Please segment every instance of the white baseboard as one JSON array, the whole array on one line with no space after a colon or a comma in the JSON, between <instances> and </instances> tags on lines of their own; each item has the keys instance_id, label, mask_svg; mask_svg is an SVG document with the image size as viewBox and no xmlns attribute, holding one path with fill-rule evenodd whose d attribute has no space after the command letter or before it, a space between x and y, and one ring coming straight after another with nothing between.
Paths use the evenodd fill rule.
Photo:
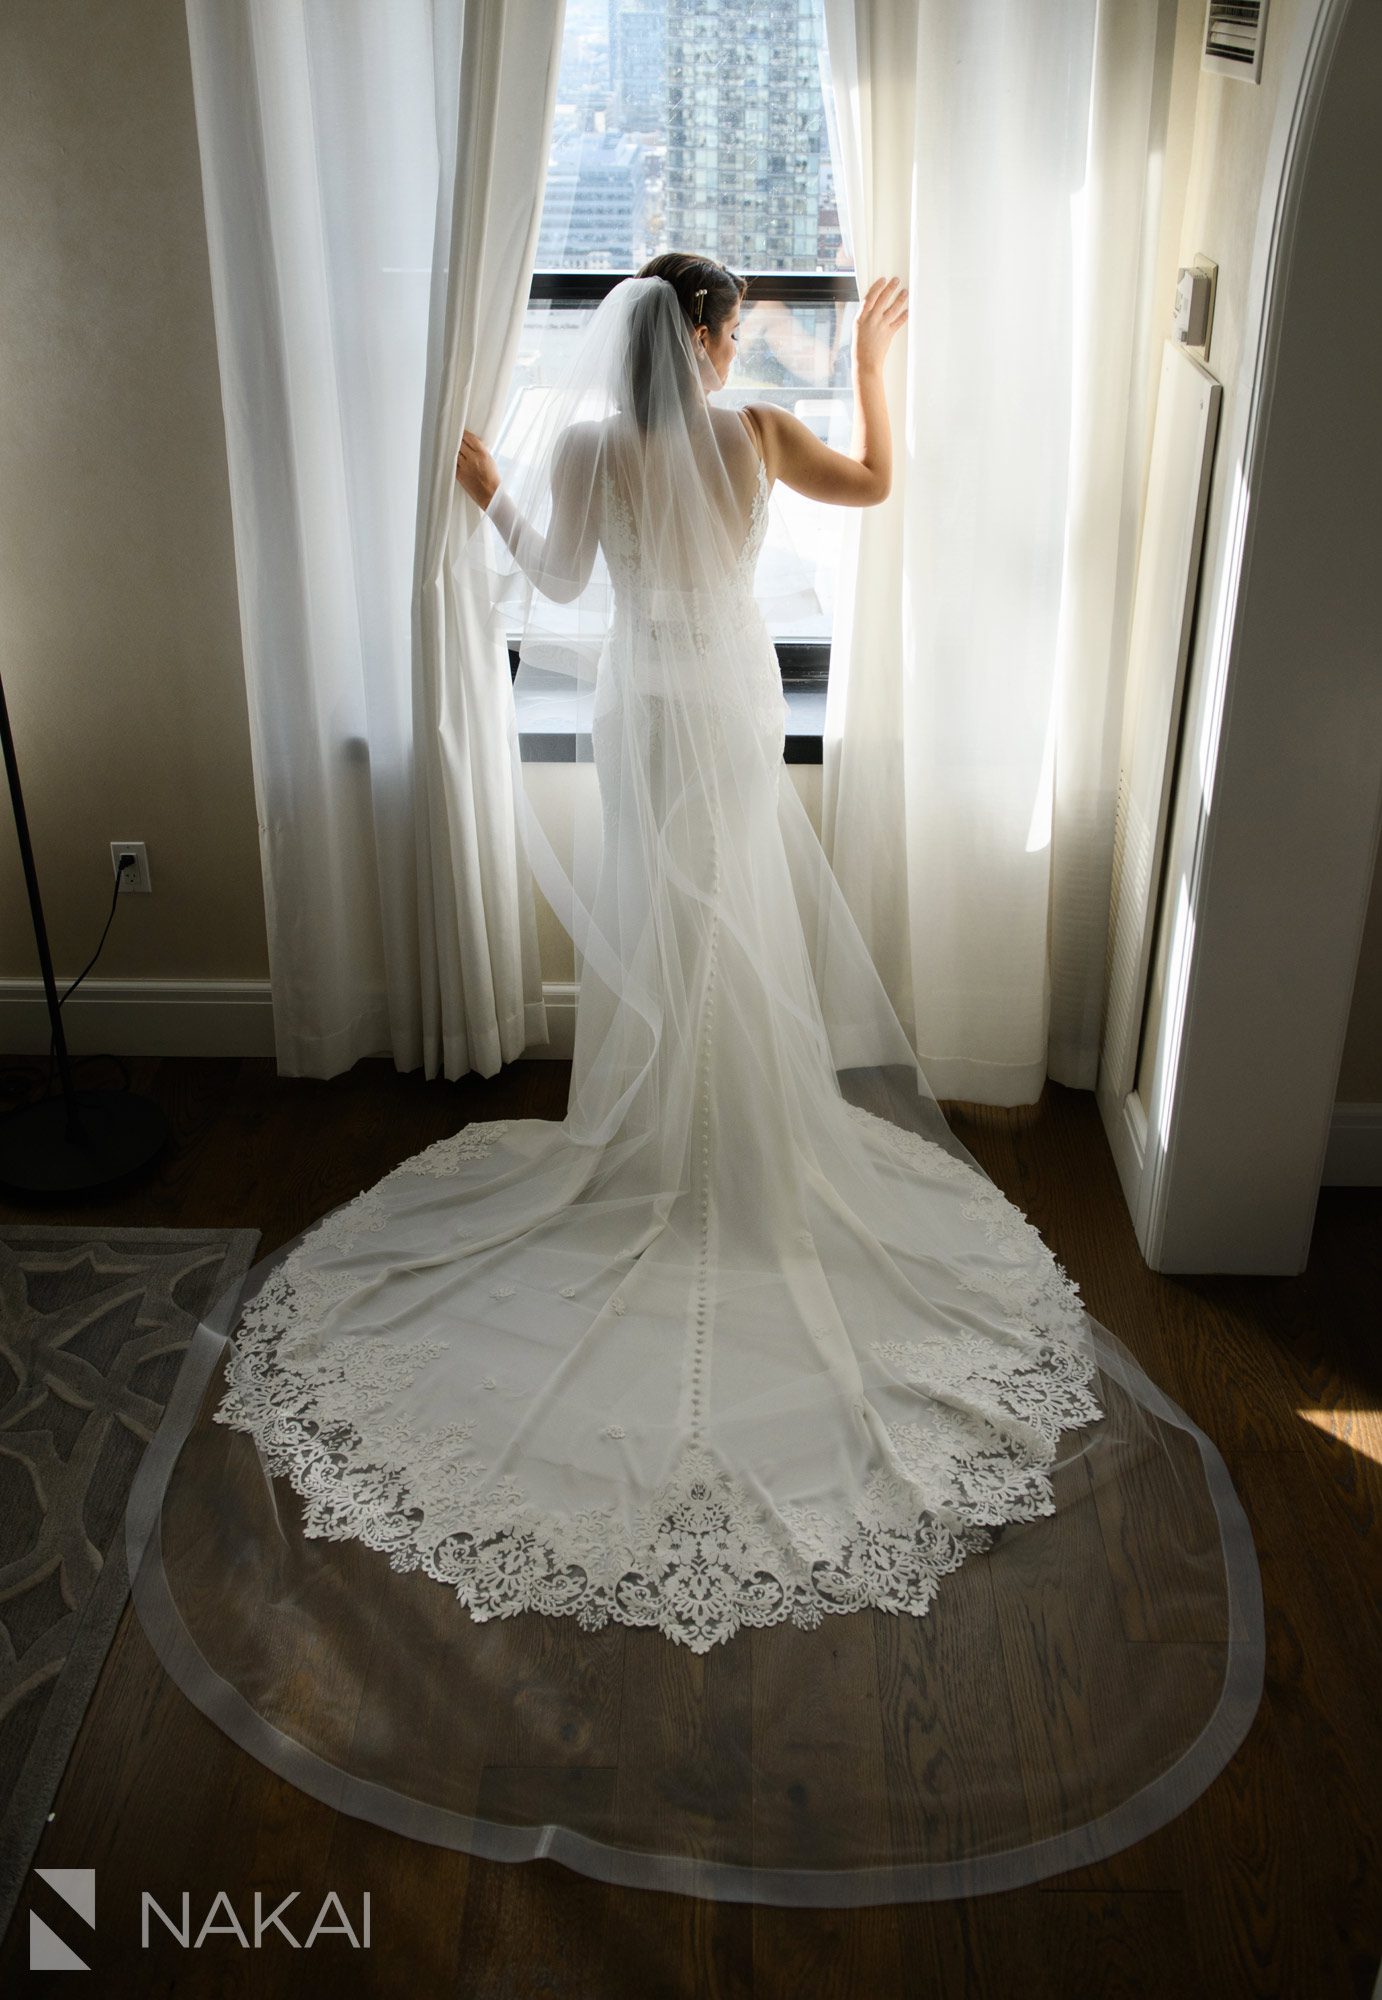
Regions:
<instances>
[{"instance_id":1,"label":"white baseboard","mask_svg":"<svg viewBox=\"0 0 1382 2000\"><path fill-rule=\"evenodd\" d=\"M61 1005L65 1041L71 1054L116 1054L128 1057L271 1056L275 1053L269 980L87 979ZM47 1055L52 1037L41 978L0 978L0 1051L7 1055ZM71 982L70 974L56 980L59 996Z\"/></svg>"},{"instance_id":2,"label":"white baseboard","mask_svg":"<svg viewBox=\"0 0 1382 2000\"><path fill-rule=\"evenodd\" d=\"M1118 1175L1126 1206L1136 1225L1141 1203L1146 1154L1147 1129L1145 1113L1140 1098L1135 1090L1120 1094L1110 1086L1106 1069L1101 1062L1096 1089L1096 1101Z\"/></svg>"},{"instance_id":3,"label":"white baseboard","mask_svg":"<svg viewBox=\"0 0 1382 2000\"><path fill-rule=\"evenodd\" d=\"M1326 1151L1322 1186L1382 1186L1382 1103L1337 1103L1334 1108Z\"/></svg>"},{"instance_id":4,"label":"white baseboard","mask_svg":"<svg viewBox=\"0 0 1382 2000\"><path fill-rule=\"evenodd\" d=\"M546 981L544 985L543 994L547 1015L550 1039L548 1045L536 1045L524 1053L534 1059L570 1060L574 1051L574 1033L578 984L573 981Z\"/></svg>"},{"instance_id":5,"label":"white baseboard","mask_svg":"<svg viewBox=\"0 0 1382 2000\"><path fill-rule=\"evenodd\" d=\"M268 980L86 980L63 1004L64 1033L71 1054L113 1053L128 1057L274 1057L273 1014ZM1322 1184L1382 1186L1382 1103L1340 1103L1334 1109ZM51 1037L42 984L39 978L0 978L0 1055L46 1055ZM543 986L551 1040L526 1052L533 1059L569 1060L573 1053L577 986L573 981L549 981ZM1140 1136L1125 1104L1115 1154L1134 1181L1140 1162ZM57 982L60 993L70 981L70 976Z\"/></svg>"},{"instance_id":6,"label":"white baseboard","mask_svg":"<svg viewBox=\"0 0 1382 2000\"><path fill-rule=\"evenodd\" d=\"M64 1038L72 1055L115 1054L126 1057L273 1057L275 1053L271 992L268 980L87 979L62 1004ZM52 1036L41 978L0 978L0 1055L47 1055ZM547 982L544 989L551 1041L530 1050L532 1058L570 1059L574 1045L575 982ZM56 981L60 995L71 982L71 974Z\"/></svg>"}]
</instances>

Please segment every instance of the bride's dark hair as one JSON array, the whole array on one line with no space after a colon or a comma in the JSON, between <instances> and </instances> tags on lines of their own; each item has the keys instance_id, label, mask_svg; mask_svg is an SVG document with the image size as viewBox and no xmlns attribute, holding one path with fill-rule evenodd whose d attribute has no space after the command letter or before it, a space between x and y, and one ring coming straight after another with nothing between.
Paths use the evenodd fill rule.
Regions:
<instances>
[{"instance_id":1,"label":"bride's dark hair","mask_svg":"<svg viewBox=\"0 0 1382 2000\"><path fill-rule=\"evenodd\" d=\"M748 282L714 260L679 251L667 251L651 258L634 274L639 278L659 277L674 290L689 328L703 323L712 335L719 333L733 309L748 290ZM634 413L640 426L646 429L649 423L651 345L648 327L639 313L631 321L628 369ZM695 391L689 379L684 388L688 401Z\"/></svg>"}]
</instances>

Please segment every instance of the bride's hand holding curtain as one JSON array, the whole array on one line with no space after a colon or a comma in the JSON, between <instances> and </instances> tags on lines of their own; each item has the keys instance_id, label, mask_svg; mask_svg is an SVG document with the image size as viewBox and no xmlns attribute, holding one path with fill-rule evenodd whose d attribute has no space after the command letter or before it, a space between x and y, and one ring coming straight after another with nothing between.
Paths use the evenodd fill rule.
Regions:
<instances>
[{"instance_id":1,"label":"bride's hand holding curtain","mask_svg":"<svg viewBox=\"0 0 1382 2000\"><path fill-rule=\"evenodd\" d=\"M488 509L500 484L498 468L486 444L469 428L464 429L456 464L456 476L463 489L483 511Z\"/></svg>"}]
</instances>

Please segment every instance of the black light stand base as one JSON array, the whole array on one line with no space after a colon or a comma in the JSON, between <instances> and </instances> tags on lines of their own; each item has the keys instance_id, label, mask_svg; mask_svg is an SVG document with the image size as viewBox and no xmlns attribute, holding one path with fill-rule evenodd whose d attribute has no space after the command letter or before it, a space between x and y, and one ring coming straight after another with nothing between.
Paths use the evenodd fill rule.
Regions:
<instances>
[{"instance_id":1,"label":"black light stand base","mask_svg":"<svg viewBox=\"0 0 1382 2000\"><path fill-rule=\"evenodd\" d=\"M54 1195L94 1190L130 1175L155 1157L169 1138L166 1114L154 1100L117 1090L76 1090L72 1095L79 1118L75 1135L69 1135L69 1110L62 1092L21 1108L0 1122L0 1187L11 1192Z\"/></svg>"},{"instance_id":2,"label":"black light stand base","mask_svg":"<svg viewBox=\"0 0 1382 2000\"><path fill-rule=\"evenodd\" d=\"M0 1121L0 1189L36 1197L88 1192L121 1181L148 1163L165 1146L170 1132L164 1112L154 1100L117 1090L78 1091L74 1088L23 796L3 684L0 680L0 744L9 785L51 1030L51 1055L60 1079L61 1090L20 1108Z\"/></svg>"}]
</instances>

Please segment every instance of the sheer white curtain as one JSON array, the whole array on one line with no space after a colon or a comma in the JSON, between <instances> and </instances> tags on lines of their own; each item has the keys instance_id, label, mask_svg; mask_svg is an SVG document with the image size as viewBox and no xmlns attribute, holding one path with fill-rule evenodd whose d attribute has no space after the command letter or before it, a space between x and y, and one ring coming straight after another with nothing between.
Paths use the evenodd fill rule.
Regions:
<instances>
[{"instance_id":1,"label":"sheer white curtain","mask_svg":"<svg viewBox=\"0 0 1382 2000\"><path fill-rule=\"evenodd\" d=\"M1008 1106L1036 1101L1044 1078L1092 1088L1098 1063L1124 665L1135 556L1160 180L1175 0L1063 0L1058 8L1004 0L823 0L841 151L842 195L861 291L877 275L902 273L911 290L907 338L889 358L896 473L888 502L848 522L826 718L822 837L936 1094Z\"/></svg>"},{"instance_id":2,"label":"sheer white curtain","mask_svg":"<svg viewBox=\"0 0 1382 2000\"><path fill-rule=\"evenodd\" d=\"M497 423L526 303L551 133L564 6L560 0L186 0L228 453L279 1073L328 1077L372 1053L452 1079L473 1068L488 1074L546 1035L531 884L520 854L508 742L514 719L506 649L457 594L444 551L481 519L454 484L454 460L463 424L485 433Z\"/></svg>"}]
</instances>

